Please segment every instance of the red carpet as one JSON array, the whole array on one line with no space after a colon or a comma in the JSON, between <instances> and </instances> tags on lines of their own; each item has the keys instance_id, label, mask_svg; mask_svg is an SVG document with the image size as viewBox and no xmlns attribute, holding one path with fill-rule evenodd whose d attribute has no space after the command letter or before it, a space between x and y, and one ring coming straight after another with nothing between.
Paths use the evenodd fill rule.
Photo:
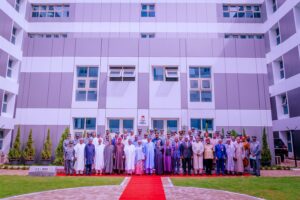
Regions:
<instances>
[{"instance_id":1,"label":"red carpet","mask_svg":"<svg viewBox=\"0 0 300 200\"><path fill-rule=\"evenodd\" d=\"M146 200L166 200L165 195L162 183L161 178L160 176L133 176L129 182L127 186L123 192L120 198L122 200L137 200L141 199Z\"/></svg>"}]
</instances>

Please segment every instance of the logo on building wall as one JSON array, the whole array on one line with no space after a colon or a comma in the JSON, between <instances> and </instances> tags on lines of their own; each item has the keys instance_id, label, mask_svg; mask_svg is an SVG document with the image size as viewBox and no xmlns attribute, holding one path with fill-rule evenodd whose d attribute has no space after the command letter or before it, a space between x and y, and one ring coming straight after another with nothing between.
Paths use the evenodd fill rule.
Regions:
<instances>
[{"instance_id":1,"label":"logo on building wall","mask_svg":"<svg viewBox=\"0 0 300 200\"><path fill-rule=\"evenodd\" d=\"M139 124L146 124L145 116L143 114L140 118Z\"/></svg>"}]
</instances>

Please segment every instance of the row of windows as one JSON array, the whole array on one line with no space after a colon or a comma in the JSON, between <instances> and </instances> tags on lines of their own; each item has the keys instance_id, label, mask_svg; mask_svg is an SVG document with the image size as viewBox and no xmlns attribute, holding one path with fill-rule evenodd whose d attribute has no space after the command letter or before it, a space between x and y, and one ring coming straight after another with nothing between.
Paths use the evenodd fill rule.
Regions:
<instances>
[{"instance_id":1,"label":"row of windows","mask_svg":"<svg viewBox=\"0 0 300 200\"><path fill-rule=\"evenodd\" d=\"M69 10L70 6L68 5L32 5L32 17L35 18L65 18L69 17Z\"/></svg>"},{"instance_id":2,"label":"row of windows","mask_svg":"<svg viewBox=\"0 0 300 200\"><path fill-rule=\"evenodd\" d=\"M49 33L45 34L33 33L28 33L28 37L31 38L66 38L68 37L67 34L63 33Z\"/></svg>"},{"instance_id":3,"label":"row of windows","mask_svg":"<svg viewBox=\"0 0 300 200\"><path fill-rule=\"evenodd\" d=\"M261 18L261 6L259 5L223 5L223 16L227 18ZM68 5L32 5L32 17L37 18L56 18L69 17L69 10L70 6ZM141 17L155 17L156 15L155 8L155 4L141 4Z\"/></svg>"},{"instance_id":4,"label":"row of windows","mask_svg":"<svg viewBox=\"0 0 300 200\"><path fill-rule=\"evenodd\" d=\"M198 67L194 66L189 68L190 86L190 102L212 102L212 90L211 71L211 67ZM77 79L76 92L76 101L97 101L98 75L98 68L94 66L78 66L76 74ZM109 79L111 81L135 81L135 66L110 66ZM153 66L153 81L179 81L179 76L178 67L170 66Z\"/></svg>"},{"instance_id":5,"label":"row of windows","mask_svg":"<svg viewBox=\"0 0 300 200\"><path fill-rule=\"evenodd\" d=\"M108 127L111 133L112 132L119 132L125 130L129 131L133 131L134 129L134 120L132 119L109 119L108 122ZM85 130L89 131L96 130L96 118L74 118L73 121L73 128L75 132L80 132ZM178 124L178 120L176 119L153 119L152 121L152 125L153 129L161 130L174 131L178 131L179 129ZM206 119L194 118L190 120L191 124L191 127L196 129L197 130L213 130L213 119Z\"/></svg>"},{"instance_id":6,"label":"row of windows","mask_svg":"<svg viewBox=\"0 0 300 200\"><path fill-rule=\"evenodd\" d=\"M259 5L223 5L223 17L228 18L261 18L261 6Z\"/></svg>"},{"instance_id":7,"label":"row of windows","mask_svg":"<svg viewBox=\"0 0 300 200\"><path fill-rule=\"evenodd\" d=\"M243 34L226 34L225 33L224 38L229 39L263 39L264 37L264 35L258 34L251 34L247 35Z\"/></svg>"}]
</instances>

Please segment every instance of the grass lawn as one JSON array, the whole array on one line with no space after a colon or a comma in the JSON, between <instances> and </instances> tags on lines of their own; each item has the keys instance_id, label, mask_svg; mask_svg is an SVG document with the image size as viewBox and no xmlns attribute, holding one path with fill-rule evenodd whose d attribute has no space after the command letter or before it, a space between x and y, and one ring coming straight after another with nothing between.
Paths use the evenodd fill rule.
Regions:
<instances>
[{"instance_id":1,"label":"grass lawn","mask_svg":"<svg viewBox=\"0 0 300 200\"><path fill-rule=\"evenodd\" d=\"M123 178L113 177L108 178L106 177L41 177L19 176L0 176L0 198L17 195L35 192L50 190L76 187L91 186L112 185L116 185L120 184L123 180Z\"/></svg>"},{"instance_id":2,"label":"grass lawn","mask_svg":"<svg viewBox=\"0 0 300 200\"><path fill-rule=\"evenodd\" d=\"M281 199L290 200L300 200L300 177L258 177L238 177L236 178L172 178L172 181L175 186L195 187L213 189L224 190L229 191L246 194L267 199L274 200L283 200Z\"/></svg>"}]
</instances>

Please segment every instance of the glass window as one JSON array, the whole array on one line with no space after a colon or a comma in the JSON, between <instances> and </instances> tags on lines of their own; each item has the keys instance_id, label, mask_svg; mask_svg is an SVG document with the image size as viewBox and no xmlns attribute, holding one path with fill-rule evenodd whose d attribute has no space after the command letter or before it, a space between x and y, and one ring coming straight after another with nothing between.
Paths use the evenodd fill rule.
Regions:
<instances>
[{"instance_id":1,"label":"glass window","mask_svg":"<svg viewBox=\"0 0 300 200\"><path fill-rule=\"evenodd\" d=\"M211 76L211 69L209 68L202 68L204 67L200 68L200 72L201 78L210 78Z\"/></svg>"},{"instance_id":2,"label":"glass window","mask_svg":"<svg viewBox=\"0 0 300 200\"><path fill-rule=\"evenodd\" d=\"M86 129L89 130L96 130L96 118L86 118Z\"/></svg>"},{"instance_id":3,"label":"glass window","mask_svg":"<svg viewBox=\"0 0 300 200\"><path fill-rule=\"evenodd\" d=\"M86 91L76 91L76 101L86 101Z\"/></svg>"},{"instance_id":4,"label":"glass window","mask_svg":"<svg viewBox=\"0 0 300 200\"><path fill-rule=\"evenodd\" d=\"M167 130L170 131L177 131L177 120L167 120Z\"/></svg>"},{"instance_id":5,"label":"glass window","mask_svg":"<svg viewBox=\"0 0 300 200\"><path fill-rule=\"evenodd\" d=\"M159 130L164 129L164 121L162 120L153 120L153 128Z\"/></svg>"},{"instance_id":6,"label":"glass window","mask_svg":"<svg viewBox=\"0 0 300 200\"><path fill-rule=\"evenodd\" d=\"M141 17L155 17L155 5L153 4L142 4L141 7Z\"/></svg>"},{"instance_id":7,"label":"glass window","mask_svg":"<svg viewBox=\"0 0 300 200\"><path fill-rule=\"evenodd\" d=\"M211 91L202 91L201 94L201 101L204 102L211 102L212 100L212 96Z\"/></svg>"},{"instance_id":8,"label":"glass window","mask_svg":"<svg viewBox=\"0 0 300 200\"><path fill-rule=\"evenodd\" d=\"M8 95L6 92L3 97L2 108L2 112L5 113L7 112L8 100Z\"/></svg>"},{"instance_id":9,"label":"glass window","mask_svg":"<svg viewBox=\"0 0 300 200\"><path fill-rule=\"evenodd\" d=\"M85 88L85 80L78 80L78 86L76 87L81 88Z\"/></svg>"},{"instance_id":10,"label":"glass window","mask_svg":"<svg viewBox=\"0 0 300 200\"><path fill-rule=\"evenodd\" d=\"M205 89L210 89L211 88L210 84L210 80L202 80L202 88Z\"/></svg>"},{"instance_id":11,"label":"glass window","mask_svg":"<svg viewBox=\"0 0 300 200\"><path fill-rule=\"evenodd\" d=\"M157 81L163 81L164 79L164 68L162 67L155 67L153 68L154 80Z\"/></svg>"},{"instance_id":12,"label":"glass window","mask_svg":"<svg viewBox=\"0 0 300 200\"><path fill-rule=\"evenodd\" d=\"M1 129L0 131L0 151L3 147L4 135L4 133Z\"/></svg>"},{"instance_id":13,"label":"glass window","mask_svg":"<svg viewBox=\"0 0 300 200\"><path fill-rule=\"evenodd\" d=\"M191 119L191 128L195 128L197 130L201 130L201 119Z\"/></svg>"},{"instance_id":14,"label":"glass window","mask_svg":"<svg viewBox=\"0 0 300 200\"><path fill-rule=\"evenodd\" d=\"M202 119L202 130L205 130L207 126L208 131L209 130L213 130L213 120L211 119Z\"/></svg>"},{"instance_id":15,"label":"glass window","mask_svg":"<svg viewBox=\"0 0 300 200\"><path fill-rule=\"evenodd\" d=\"M133 120L129 120L125 119L123 121L123 129L125 129L129 131L132 131L133 129Z\"/></svg>"},{"instance_id":16,"label":"glass window","mask_svg":"<svg viewBox=\"0 0 300 200\"><path fill-rule=\"evenodd\" d=\"M284 79L285 77L284 67L282 59L281 61L280 59L279 64L280 78L280 79Z\"/></svg>"},{"instance_id":17,"label":"glass window","mask_svg":"<svg viewBox=\"0 0 300 200\"><path fill-rule=\"evenodd\" d=\"M77 76L80 77L87 77L87 73L88 69L87 67L78 67L77 70Z\"/></svg>"},{"instance_id":18,"label":"glass window","mask_svg":"<svg viewBox=\"0 0 300 200\"><path fill-rule=\"evenodd\" d=\"M199 71L199 67L190 67L189 70L189 74L190 78L199 78L200 72Z\"/></svg>"},{"instance_id":19,"label":"glass window","mask_svg":"<svg viewBox=\"0 0 300 200\"><path fill-rule=\"evenodd\" d=\"M199 91L195 91L191 90L190 93L190 101L193 102L199 102L200 100L200 92Z\"/></svg>"},{"instance_id":20,"label":"glass window","mask_svg":"<svg viewBox=\"0 0 300 200\"><path fill-rule=\"evenodd\" d=\"M74 129L79 129L77 130L84 129L85 121L85 119L83 118L74 118Z\"/></svg>"},{"instance_id":21,"label":"glass window","mask_svg":"<svg viewBox=\"0 0 300 200\"><path fill-rule=\"evenodd\" d=\"M98 77L98 68L96 67L89 67L89 77Z\"/></svg>"},{"instance_id":22,"label":"glass window","mask_svg":"<svg viewBox=\"0 0 300 200\"><path fill-rule=\"evenodd\" d=\"M120 124L120 120L116 119L110 119L109 122L109 128L111 132L117 132L121 130L119 130Z\"/></svg>"},{"instance_id":23,"label":"glass window","mask_svg":"<svg viewBox=\"0 0 300 200\"><path fill-rule=\"evenodd\" d=\"M97 88L97 80L90 80L90 86L88 87L93 88Z\"/></svg>"},{"instance_id":24,"label":"glass window","mask_svg":"<svg viewBox=\"0 0 300 200\"><path fill-rule=\"evenodd\" d=\"M199 87L198 80L191 80L190 83L190 88L194 89L198 89Z\"/></svg>"},{"instance_id":25,"label":"glass window","mask_svg":"<svg viewBox=\"0 0 300 200\"><path fill-rule=\"evenodd\" d=\"M97 91L88 91L88 93L87 100L90 101L97 101Z\"/></svg>"},{"instance_id":26,"label":"glass window","mask_svg":"<svg viewBox=\"0 0 300 200\"><path fill-rule=\"evenodd\" d=\"M281 100L283 112L283 114L287 115L288 113L289 115L288 102L286 94L282 94L284 95L281 95Z\"/></svg>"}]
</instances>

